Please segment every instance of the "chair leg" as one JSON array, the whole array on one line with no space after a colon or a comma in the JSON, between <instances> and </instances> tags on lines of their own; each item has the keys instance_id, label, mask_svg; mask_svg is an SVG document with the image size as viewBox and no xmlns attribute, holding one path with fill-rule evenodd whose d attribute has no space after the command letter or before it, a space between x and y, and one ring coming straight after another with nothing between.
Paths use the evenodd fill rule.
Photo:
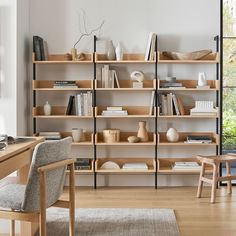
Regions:
<instances>
[{"instance_id":1,"label":"chair leg","mask_svg":"<svg viewBox=\"0 0 236 236\"><path fill-rule=\"evenodd\" d=\"M230 162L226 162L226 172L227 176L231 175L231 167ZM232 193L232 186L230 178L227 182L227 193L230 194Z\"/></svg>"},{"instance_id":2,"label":"chair leg","mask_svg":"<svg viewBox=\"0 0 236 236\"><path fill-rule=\"evenodd\" d=\"M75 187L74 170L74 163L69 166L70 170L69 181L69 212L70 216L69 223L69 235L71 236L75 236Z\"/></svg>"},{"instance_id":3,"label":"chair leg","mask_svg":"<svg viewBox=\"0 0 236 236\"><path fill-rule=\"evenodd\" d=\"M197 197L200 198L201 198L203 184L202 177L204 177L205 171L205 164L206 163L202 162L201 171L200 172L199 181L197 193Z\"/></svg>"},{"instance_id":4,"label":"chair leg","mask_svg":"<svg viewBox=\"0 0 236 236\"><path fill-rule=\"evenodd\" d=\"M214 164L213 167L213 176L212 183L211 198L211 203L215 203L216 190L218 179L217 177L218 173L217 175L218 169L218 164Z\"/></svg>"},{"instance_id":5,"label":"chair leg","mask_svg":"<svg viewBox=\"0 0 236 236\"><path fill-rule=\"evenodd\" d=\"M15 236L15 220L10 220L10 236ZM14 211L13 208L12 211Z\"/></svg>"},{"instance_id":6,"label":"chair leg","mask_svg":"<svg viewBox=\"0 0 236 236\"><path fill-rule=\"evenodd\" d=\"M40 172L40 206L39 223L39 228L40 236L46 236L46 176L45 172Z\"/></svg>"}]
</instances>

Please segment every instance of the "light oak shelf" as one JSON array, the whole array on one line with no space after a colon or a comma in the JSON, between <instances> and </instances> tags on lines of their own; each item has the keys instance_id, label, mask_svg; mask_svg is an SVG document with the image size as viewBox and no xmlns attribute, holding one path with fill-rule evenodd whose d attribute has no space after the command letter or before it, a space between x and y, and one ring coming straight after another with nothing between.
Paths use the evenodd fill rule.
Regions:
<instances>
[{"instance_id":1,"label":"light oak shelf","mask_svg":"<svg viewBox=\"0 0 236 236\"><path fill-rule=\"evenodd\" d=\"M215 146L219 145L219 135L214 133L206 132L178 132L179 136L179 141L177 142L169 142L166 137L166 133L164 132L159 132L158 135L158 146ZM212 143L187 143L183 142L186 141L188 135L199 136L208 136L212 138Z\"/></svg>"},{"instance_id":2,"label":"light oak shelf","mask_svg":"<svg viewBox=\"0 0 236 236\"><path fill-rule=\"evenodd\" d=\"M109 173L112 174L112 173L117 174L140 174L144 173L145 174L149 173L151 174L156 172L156 163L154 159L150 158L130 158L126 157L128 158L98 158L95 162L95 171L96 173L109 174ZM147 170L137 169L130 169L128 170L122 169L123 164L128 163L143 163L143 162L147 164L148 168ZM108 161L112 161L119 165L120 169L100 169L102 165L103 164Z\"/></svg>"},{"instance_id":3,"label":"light oak shelf","mask_svg":"<svg viewBox=\"0 0 236 236\"><path fill-rule=\"evenodd\" d=\"M211 53L207 55L199 60L175 60L168 57L164 55L163 56L163 52L158 52L158 60L157 58L158 63L163 64L214 64L219 63L219 54L215 52L216 53Z\"/></svg>"},{"instance_id":4,"label":"light oak shelf","mask_svg":"<svg viewBox=\"0 0 236 236\"><path fill-rule=\"evenodd\" d=\"M115 60L107 60L107 56L108 55L104 54L95 53L95 62L98 64L153 64L157 61L155 60L146 61L144 58L145 58L145 55L143 54L124 54L123 56L123 60L119 61Z\"/></svg>"},{"instance_id":5,"label":"light oak shelf","mask_svg":"<svg viewBox=\"0 0 236 236\"><path fill-rule=\"evenodd\" d=\"M156 142L156 135L153 133L148 133L149 137L149 141L147 142L141 142L133 143L129 143L127 139L130 136L137 136L137 132L120 132L120 142L109 143L105 143L103 140L103 133L97 133L95 136L95 141L96 145L101 146L155 146Z\"/></svg>"},{"instance_id":6,"label":"light oak shelf","mask_svg":"<svg viewBox=\"0 0 236 236\"><path fill-rule=\"evenodd\" d=\"M194 157L190 158L159 158L157 162L158 170L157 168L157 173L160 174L179 174L183 175L184 174L188 174L192 175L195 174L199 175L200 171L200 169L173 169L175 162L197 162L200 166L200 162L195 158ZM212 166L208 165L206 167L206 173L212 173Z\"/></svg>"},{"instance_id":7,"label":"light oak shelf","mask_svg":"<svg viewBox=\"0 0 236 236\"><path fill-rule=\"evenodd\" d=\"M190 109L194 108L192 107L194 106L189 107L191 106L184 106L186 115L164 115L160 114L160 109L158 106L158 118L175 119L180 119L184 118L189 119L214 119L219 118L219 113L218 111L218 115L190 115ZM217 108L216 108L217 110L219 109Z\"/></svg>"},{"instance_id":8,"label":"light oak shelf","mask_svg":"<svg viewBox=\"0 0 236 236\"><path fill-rule=\"evenodd\" d=\"M33 90L38 91L74 91L93 90L93 81L91 80L80 80L75 81L78 88L55 88L53 87L54 83L54 81L50 80L34 80L32 86L33 86ZM62 80L65 81L67 80Z\"/></svg>"},{"instance_id":9,"label":"light oak shelf","mask_svg":"<svg viewBox=\"0 0 236 236\"><path fill-rule=\"evenodd\" d=\"M42 118L53 119L57 118L72 119L84 119L93 118L93 116L84 116L70 115L66 115L65 116L67 107L57 106L52 106L52 111L51 115L48 116L44 115L43 107L39 106L40 107L34 107L33 110L33 117L36 118Z\"/></svg>"},{"instance_id":10,"label":"light oak shelf","mask_svg":"<svg viewBox=\"0 0 236 236\"><path fill-rule=\"evenodd\" d=\"M143 88L133 88L132 85L133 80L119 80L120 88L102 88L101 86L101 82L100 80L96 80L95 83L95 88L98 92L99 90L104 91L152 91L156 90L156 81L154 80L144 80L143 83Z\"/></svg>"},{"instance_id":11,"label":"light oak shelf","mask_svg":"<svg viewBox=\"0 0 236 236\"><path fill-rule=\"evenodd\" d=\"M35 59L35 55L33 52L32 57L32 63L35 64L92 64L93 62L93 55L92 53L84 54L85 55L85 59L80 61L72 61L72 57L71 54L54 54L48 55L48 60L42 61L36 61Z\"/></svg>"},{"instance_id":12,"label":"light oak shelf","mask_svg":"<svg viewBox=\"0 0 236 236\"><path fill-rule=\"evenodd\" d=\"M203 91L214 91L214 92L219 90L220 86L219 81L217 80L207 80L207 85L211 86L209 87L211 88L207 89L197 88L198 81L196 80L176 80L177 83L182 83L184 88L177 88L179 87L173 88L162 88L161 85L162 83L166 83L168 81L164 80L158 80L158 90L161 91L182 91L180 92L187 91L192 91L196 92Z\"/></svg>"},{"instance_id":13,"label":"light oak shelf","mask_svg":"<svg viewBox=\"0 0 236 236\"><path fill-rule=\"evenodd\" d=\"M152 115L149 115L149 113L150 107L144 106L122 106L123 110L127 110L128 111L128 115L124 116L105 116L101 115L103 110L106 110L107 107L105 106L98 106L100 107L95 107L95 114L96 118L154 118L156 113L154 107L153 110Z\"/></svg>"}]
</instances>

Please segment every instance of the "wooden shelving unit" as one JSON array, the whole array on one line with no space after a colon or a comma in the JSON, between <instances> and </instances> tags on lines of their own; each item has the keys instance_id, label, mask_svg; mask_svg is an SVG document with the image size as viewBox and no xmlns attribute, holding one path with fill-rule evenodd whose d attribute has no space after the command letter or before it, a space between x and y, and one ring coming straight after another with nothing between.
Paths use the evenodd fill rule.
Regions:
<instances>
[{"instance_id":1,"label":"wooden shelving unit","mask_svg":"<svg viewBox=\"0 0 236 236\"><path fill-rule=\"evenodd\" d=\"M70 119L82 119L93 118L93 116L85 116L69 115L65 115L66 113L66 107L57 106L53 106L52 109L51 115L47 116L48 115L44 115L43 107L39 106L41 107L34 107L33 110L33 118L42 118L53 119L57 118Z\"/></svg>"},{"instance_id":2,"label":"wooden shelving unit","mask_svg":"<svg viewBox=\"0 0 236 236\"><path fill-rule=\"evenodd\" d=\"M150 107L142 106L122 106L123 110L127 110L128 111L128 115L122 116L104 116L102 115L102 111L106 110L106 107L104 106L98 106L100 107L95 107L95 114L96 118L153 118L156 116L155 107L153 110L152 115L149 115L150 109Z\"/></svg>"},{"instance_id":3,"label":"wooden shelving unit","mask_svg":"<svg viewBox=\"0 0 236 236\"><path fill-rule=\"evenodd\" d=\"M128 158L98 158L95 163L95 172L105 174L137 174L141 173L145 174L149 173L151 174L156 172L156 166L155 159L149 158L132 158L126 157ZM148 169L147 170L139 169L122 169L122 166L126 163L146 163L148 167ZM119 165L120 169L101 169L101 167L106 161L110 161L114 162Z\"/></svg>"},{"instance_id":4,"label":"wooden shelving unit","mask_svg":"<svg viewBox=\"0 0 236 236\"><path fill-rule=\"evenodd\" d=\"M212 91L214 92L219 90L220 86L219 81L213 80L207 80L207 85L211 87L208 89L201 88L197 88L197 80L176 80L176 83L181 83L184 85L181 87L186 87L184 88L180 88L176 87L176 88L173 87L169 88L165 88L161 87L162 82L163 83L165 83L168 81L162 80L158 80L158 91L171 91L175 92L180 91L182 92L187 91L195 92L202 91L200 92Z\"/></svg>"},{"instance_id":5,"label":"wooden shelving unit","mask_svg":"<svg viewBox=\"0 0 236 236\"><path fill-rule=\"evenodd\" d=\"M158 146L214 146L219 145L219 135L214 133L204 132L178 132L179 136L179 138L178 142L169 142L166 137L166 133L164 132L159 132L158 135ZM208 136L212 138L212 143L186 143L187 137L188 135L197 136Z\"/></svg>"},{"instance_id":6,"label":"wooden shelving unit","mask_svg":"<svg viewBox=\"0 0 236 236\"><path fill-rule=\"evenodd\" d=\"M77 61L73 61L71 55L72 54L54 54L48 55L48 60L43 61L39 61L35 60L35 55L33 52L32 57L32 63L35 64L92 64L93 62L93 55L92 53L86 54L83 55L85 56L84 60Z\"/></svg>"},{"instance_id":7,"label":"wooden shelving unit","mask_svg":"<svg viewBox=\"0 0 236 236\"><path fill-rule=\"evenodd\" d=\"M55 88L53 87L54 83L54 81L50 80L34 80L32 86L33 86L33 90L38 91L81 91L88 90L86 91L93 90L93 81L91 80L84 80L76 81L76 86L77 84L78 88Z\"/></svg>"},{"instance_id":8,"label":"wooden shelving unit","mask_svg":"<svg viewBox=\"0 0 236 236\"><path fill-rule=\"evenodd\" d=\"M173 169L175 162L196 162L200 165L199 161L195 158L159 158L158 161L158 168L157 170L158 174L181 174L179 175L188 174L192 175L194 174L198 174L199 176L200 170L199 168L195 169ZM212 166L208 165L206 171L208 173L212 173Z\"/></svg>"},{"instance_id":9,"label":"wooden shelving unit","mask_svg":"<svg viewBox=\"0 0 236 236\"><path fill-rule=\"evenodd\" d=\"M97 133L95 136L95 141L96 145L102 146L100 145L107 146L155 146L156 144L156 134L152 133L149 133L149 141L147 142L141 142L141 141L136 143L132 143L128 142L128 137L131 136L137 136L137 133L133 132L121 132L120 135L120 141L118 142L111 143L107 143L103 141L103 134L101 133Z\"/></svg>"},{"instance_id":10,"label":"wooden shelving unit","mask_svg":"<svg viewBox=\"0 0 236 236\"><path fill-rule=\"evenodd\" d=\"M101 81L97 80L95 82L95 89L99 91L99 90L104 91L155 91L156 89L156 85L155 80L144 80L143 83L143 88L133 88L132 85L132 80L119 80L120 87L118 88L102 88L101 85Z\"/></svg>"},{"instance_id":11,"label":"wooden shelving unit","mask_svg":"<svg viewBox=\"0 0 236 236\"><path fill-rule=\"evenodd\" d=\"M158 60L157 58L158 63L171 64L215 64L219 62L219 55L216 51L216 53L211 53L202 58L198 60L174 60L164 55L163 56L163 52L158 52Z\"/></svg>"},{"instance_id":12,"label":"wooden shelving unit","mask_svg":"<svg viewBox=\"0 0 236 236\"><path fill-rule=\"evenodd\" d=\"M153 64L157 61L155 60L148 61L144 60L145 56L144 54L124 54L123 56L123 60L119 61L115 60L107 60L107 58L106 54L103 54L95 53L95 62L98 64Z\"/></svg>"}]
</instances>

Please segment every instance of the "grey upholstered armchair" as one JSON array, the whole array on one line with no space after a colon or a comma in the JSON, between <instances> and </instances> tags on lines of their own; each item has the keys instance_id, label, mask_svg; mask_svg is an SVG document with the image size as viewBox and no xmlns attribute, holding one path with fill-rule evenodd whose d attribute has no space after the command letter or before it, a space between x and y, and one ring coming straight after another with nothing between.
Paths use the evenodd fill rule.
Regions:
<instances>
[{"instance_id":1,"label":"grey upholstered armchair","mask_svg":"<svg viewBox=\"0 0 236 236\"><path fill-rule=\"evenodd\" d=\"M57 141L44 142L37 145L34 150L27 185L13 184L6 185L0 189L0 208L5 209L0 211L0 218L11 219L11 236L15 236L15 228L14 230L15 220L20 220L33 222L38 221L39 223L39 230L40 236L46 236L46 208L53 206L64 207L69 208L70 214L70 236L74 236L74 200L75 202L74 193L74 163L73 159L69 159L71 144L71 139L70 137ZM62 192L65 178L67 164L70 170L69 183L69 201L58 200Z\"/></svg>"}]
</instances>

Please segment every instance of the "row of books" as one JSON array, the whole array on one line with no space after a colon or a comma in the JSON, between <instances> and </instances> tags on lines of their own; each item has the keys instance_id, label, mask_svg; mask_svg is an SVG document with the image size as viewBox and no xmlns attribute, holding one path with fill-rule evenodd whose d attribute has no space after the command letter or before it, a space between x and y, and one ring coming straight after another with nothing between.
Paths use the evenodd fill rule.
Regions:
<instances>
[{"instance_id":1,"label":"row of books","mask_svg":"<svg viewBox=\"0 0 236 236\"><path fill-rule=\"evenodd\" d=\"M85 116L91 116L92 114L92 95L91 91L86 91L88 92L82 92L74 96L73 95L69 97L68 103L66 111L66 115L70 115Z\"/></svg>"},{"instance_id":2,"label":"row of books","mask_svg":"<svg viewBox=\"0 0 236 236\"><path fill-rule=\"evenodd\" d=\"M185 115L185 110L181 99L174 94L172 93L164 94L160 94L159 92L158 97L158 105L160 108L160 114L163 115Z\"/></svg>"},{"instance_id":3,"label":"row of books","mask_svg":"<svg viewBox=\"0 0 236 236\"><path fill-rule=\"evenodd\" d=\"M39 61L43 61L48 59L48 50L47 43L44 39L39 36L33 36L33 51L35 54L35 60Z\"/></svg>"},{"instance_id":4,"label":"row of books","mask_svg":"<svg viewBox=\"0 0 236 236\"><path fill-rule=\"evenodd\" d=\"M148 40L145 53L145 59L146 61L153 60L155 59L155 55L156 43L157 35L155 33L151 32L150 31L148 38Z\"/></svg>"},{"instance_id":5,"label":"row of books","mask_svg":"<svg viewBox=\"0 0 236 236\"><path fill-rule=\"evenodd\" d=\"M118 106L114 107L115 106L111 107L107 107L105 111L104 109L102 112L102 116L126 116L128 115L128 111L127 110L123 110L123 108Z\"/></svg>"},{"instance_id":6,"label":"row of books","mask_svg":"<svg viewBox=\"0 0 236 236\"><path fill-rule=\"evenodd\" d=\"M64 89L65 88L78 88L78 84L77 86L76 81L54 81L53 88L60 88Z\"/></svg>"},{"instance_id":7,"label":"row of books","mask_svg":"<svg viewBox=\"0 0 236 236\"><path fill-rule=\"evenodd\" d=\"M121 88L120 87L116 71L115 70L111 70L109 69L109 65L105 65L102 67L101 76L101 87L104 88L115 88L115 86L116 84L117 88Z\"/></svg>"}]
</instances>

